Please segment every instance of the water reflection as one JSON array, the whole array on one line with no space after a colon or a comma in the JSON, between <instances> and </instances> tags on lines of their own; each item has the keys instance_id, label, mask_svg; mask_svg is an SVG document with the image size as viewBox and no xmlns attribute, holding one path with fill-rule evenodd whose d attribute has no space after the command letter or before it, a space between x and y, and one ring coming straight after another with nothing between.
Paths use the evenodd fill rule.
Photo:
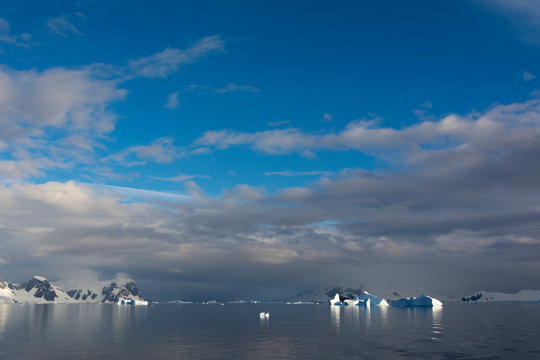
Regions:
<instances>
[{"instance_id":1,"label":"water reflection","mask_svg":"<svg viewBox=\"0 0 540 360\"><path fill-rule=\"evenodd\" d=\"M10 305L4 304L0 304L0 338L3 338L3 334L5 330L8 319L7 320L8 312L8 306ZM1 351L0 353L1 355Z\"/></svg>"},{"instance_id":2,"label":"water reflection","mask_svg":"<svg viewBox=\"0 0 540 360\"><path fill-rule=\"evenodd\" d=\"M361 328L360 327L360 313L361 309L357 306L346 306L344 309L344 318L348 325L352 323L352 328L357 329Z\"/></svg>"},{"instance_id":3,"label":"water reflection","mask_svg":"<svg viewBox=\"0 0 540 360\"><path fill-rule=\"evenodd\" d=\"M260 326L265 327L269 325L269 317L259 317L260 321Z\"/></svg>"},{"instance_id":4,"label":"water reflection","mask_svg":"<svg viewBox=\"0 0 540 360\"><path fill-rule=\"evenodd\" d=\"M371 307L364 307L361 309L363 312L363 319L364 327L367 329L371 328Z\"/></svg>"},{"instance_id":5,"label":"water reflection","mask_svg":"<svg viewBox=\"0 0 540 360\"><path fill-rule=\"evenodd\" d=\"M338 334L340 333L341 321L341 306L330 306L332 331L333 330Z\"/></svg>"},{"instance_id":6,"label":"water reflection","mask_svg":"<svg viewBox=\"0 0 540 360\"><path fill-rule=\"evenodd\" d=\"M443 307L418 307L416 308L407 308L407 317L410 328L417 332L422 333L425 338L435 341L440 341L441 339L443 328L443 321L442 317L443 313Z\"/></svg>"},{"instance_id":7,"label":"water reflection","mask_svg":"<svg viewBox=\"0 0 540 360\"><path fill-rule=\"evenodd\" d=\"M388 307L374 307L373 310L378 316L380 320L379 321L380 325L385 328L388 327Z\"/></svg>"},{"instance_id":8,"label":"water reflection","mask_svg":"<svg viewBox=\"0 0 540 360\"><path fill-rule=\"evenodd\" d=\"M432 319L433 335L432 339L437 341L441 340L442 331L444 330L443 323L443 307L434 307L436 308L432 308Z\"/></svg>"}]
</instances>

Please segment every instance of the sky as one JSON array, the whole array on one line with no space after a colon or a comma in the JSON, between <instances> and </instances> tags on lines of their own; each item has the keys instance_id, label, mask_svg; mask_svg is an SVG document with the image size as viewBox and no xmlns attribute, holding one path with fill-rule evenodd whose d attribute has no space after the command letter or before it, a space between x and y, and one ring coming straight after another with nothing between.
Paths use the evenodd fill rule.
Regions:
<instances>
[{"instance_id":1,"label":"sky","mask_svg":"<svg viewBox=\"0 0 540 360\"><path fill-rule=\"evenodd\" d=\"M36 273L55 281L110 278L118 272L129 273L149 299L277 299L308 289L337 285L359 285L371 290L391 288L460 297L478 290L514 292L524 288L540 290L540 5L535 0L361 1L47 1L5 0L0 5L0 279L23 282Z\"/></svg>"}]
</instances>

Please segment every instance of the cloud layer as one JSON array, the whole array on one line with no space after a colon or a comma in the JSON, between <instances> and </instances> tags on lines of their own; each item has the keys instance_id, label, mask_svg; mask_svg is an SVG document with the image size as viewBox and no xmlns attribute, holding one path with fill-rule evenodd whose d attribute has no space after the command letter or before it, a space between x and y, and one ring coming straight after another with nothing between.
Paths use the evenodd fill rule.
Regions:
<instances>
[{"instance_id":1,"label":"cloud layer","mask_svg":"<svg viewBox=\"0 0 540 360\"><path fill-rule=\"evenodd\" d=\"M271 288L273 294L287 294L311 284L347 283L362 280L365 284L406 282L438 294L460 296L481 286L496 286L503 279L520 276L501 290L511 291L534 283L539 266L535 255L540 249L538 232L540 181L539 101L532 100L522 103L496 106L483 113L464 116L450 115L437 122L428 122L401 129L370 128L356 123L335 134L304 134L295 129L293 134L304 140L298 143L285 141L279 152L327 149L373 149L373 154L400 146L408 150L388 169L376 171L348 170L307 184L270 193L263 187L240 185L226 190L218 197L207 196L193 181L194 175L179 175L178 181L186 181L189 198L138 202L112 189L99 189L72 182L33 184L16 183L0 188L0 231L3 239L0 246L5 269L20 270L21 264L31 264L36 268L52 268L54 264L92 268L104 272L129 271L157 294L158 286L149 279L164 278L181 285L182 291L159 288L161 296L187 296L195 294L202 285L218 294L239 287L238 296L262 295ZM368 145L353 141L352 133L366 141ZM260 151L275 152L271 146L255 148ZM268 133L245 136L253 141ZM284 170L280 175L298 175ZM366 136L371 130L380 136Z\"/></svg>"}]
</instances>

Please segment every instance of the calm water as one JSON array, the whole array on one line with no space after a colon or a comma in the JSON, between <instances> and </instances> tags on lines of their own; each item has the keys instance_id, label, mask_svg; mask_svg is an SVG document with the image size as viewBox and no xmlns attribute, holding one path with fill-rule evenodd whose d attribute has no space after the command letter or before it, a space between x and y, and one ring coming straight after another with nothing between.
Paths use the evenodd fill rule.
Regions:
<instances>
[{"instance_id":1,"label":"calm water","mask_svg":"<svg viewBox=\"0 0 540 360\"><path fill-rule=\"evenodd\" d=\"M442 310L420 309L374 308L368 310L356 307L333 308L323 305L247 304L206 305L198 304L174 305L153 305L146 307L84 304L79 305L0 305L0 359L219 359L461 359L540 359L540 304L448 304ZM265 310L271 312L268 320L259 320L259 312Z\"/></svg>"}]
</instances>

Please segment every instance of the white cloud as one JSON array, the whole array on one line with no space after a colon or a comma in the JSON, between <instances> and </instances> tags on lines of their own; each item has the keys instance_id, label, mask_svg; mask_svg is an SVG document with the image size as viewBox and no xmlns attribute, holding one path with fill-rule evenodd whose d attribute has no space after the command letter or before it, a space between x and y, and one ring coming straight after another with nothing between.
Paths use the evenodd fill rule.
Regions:
<instances>
[{"instance_id":1,"label":"white cloud","mask_svg":"<svg viewBox=\"0 0 540 360\"><path fill-rule=\"evenodd\" d=\"M54 68L39 72L34 70L26 71L14 71L4 68L0 72L0 89L7 91L0 96L0 116L2 125L30 125L40 128L51 126L56 127L67 127L73 130L91 130L101 134L109 132L113 129L114 121L112 113L107 111L106 107L110 102L122 100L126 94L125 90L117 89L117 83L113 81L102 80L95 78L91 72L83 70L71 70L63 68Z\"/></svg>"},{"instance_id":2,"label":"white cloud","mask_svg":"<svg viewBox=\"0 0 540 360\"><path fill-rule=\"evenodd\" d=\"M67 161L76 159L81 160L86 152L93 152L93 148L101 146L97 141L113 130L116 122L116 115L109 108L115 102L123 100L126 91L119 88L117 82L98 78L90 70L73 70L62 68L53 68L40 72L35 70L17 71L2 67L0 71L0 140L3 145L3 153L11 155L10 160L5 162L4 173L9 172L15 177L34 176L51 167L58 167Z\"/></svg>"},{"instance_id":3,"label":"white cloud","mask_svg":"<svg viewBox=\"0 0 540 360\"><path fill-rule=\"evenodd\" d=\"M284 170L286 171L282 171L266 172L265 175L267 176L271 176L273 175L290 177L303 176L332 176L336 174L336 172L332 171L298 171Z\"/></svg>"},{"instance_id":4,"label":"white cloud","mask_svg":"<svg viewBox=\"0 0 540 360\"><path fill-rule=\"evenodd\" d=\"M179 105L179 91L177 91L170 94L169 94L165 108L171 109L172 110L176 109Z\"/></svg>"},{"instance_id":5,"label":"white cloud","mask_svg":"<svg viewBox=\"0 0 540 360\"><path fill-rule=\"evenodd\" d=\"M217 88L213 89L213 91L219 93L240 92L249 92L256 93L260 91L260 90L252 86L248 85L238 85L233 83L229 83L226 87L222 88Z\"/></svg>"},{"instance_id":6,"label":"white cloud","mask_svg":"<svg viewBox=\"0 0 540 360\"><path fill-rule=\"evenodd\" d=\"M530 81L534 79L535 79L536 76L533 74L527 71L524 71L523 76L523 81L526 82Z\"/></svg>"},{"instance_id":7,"label":"white cloud","mask_svg":"<svg viewBox=\"0 0 540 360\"><path fill-rule=\"evenodd\" d=\"M174 139L171 137L162 137L153 141L148 145L138 145L129 147L104 159L104 161L114 160L125 165L144 165L147 161L151 161L159 163L169 163L185 155L182 148L174 145ZM131 157L142 161L130 161Z\"/></svg>"},{"instance_id":8,"label":"white cloud","mask_svg":"<svg viewBox=\"0 0 540 360\"><path fill-rule=\"evenodd\" d=\"M533 44L539 44L538 37L540 30L540 2L533 0L514 0L510 1L506 0L469 0L475 3L479 4L496 13L502 16L509 18L520 31L522 39Z\"/></svg>"},{"instance_id":9,"label":"white cloud","mask_svg":"<svg viewBox=\"0 0 540 360\"><path fill-rule=\"evenodd\" d=\"M79 36L83 35L81 31L70 21L69 16L64 14L54 18L48 20L45 25L49 31L55 34L63 37L67 37L73 35Z\"/></svg>"},{"instance_id":10,"label":"white cloud","mask_svg":"<svg viewBox=\"0 0 540 360\"><path fill-rule=\"evenodd\" d=\"M267 125L273 127L278 127L284 125L290 125L290 120L281 120L283 121L269 122L268 121Z\"/></svg>"},{"instance_id":11,"label":"white cloud","mask_svg":"<svg viewBox=\"0 0 540 360\"><path fill-rule=\"evenodd\" d=\"M161 52L142 58L129 61L129 67L135 76L154 78L163 78L176 71L180 65L191 63L200 58L209 54L224 51L224 41L220 39L220 35L215 35L202 38L190 47L183 50L171 48L167 48Z\"/></svg>"},{"instance_id":12,"label":"white cloud","mask_svg":"<svg viewBox=\"0 0 540 360\"><path fill-rule=\"evenodd\" d=\"M165 177L151 177L158 180L159 180L175 182L183 182L191 180L197 178L203 178L210 179L211 177L212 176L205 175L181 174L181 173L173 177L163 178Z\"/></svg>"},{"instance_id":13,"label":"white cloud","mask_svg":"<svg viewBox=\"0 0 540 360\"><path fill-rule=\"evenodd\" d=\"M0 18L0 32L9 32L10 28L10 25L8 21L2 18Z\"/></svg>"},{"instance_id":14,"label":"white cloud","mask_svg":"<svg viewBox=\"0 0 540 360\"><path fill-rule=\"evenodd\" d=\"M3 43L14 46L25 47L29 47L32 45L31 36L29 33L13 34L10 33L10 23L6 20L0 17L0 42Z\"/></svg>"},{"instance_id":15,"label":"white cloud","mask_svg":"<svg viewBox=\"0 0 540 360\"><path fill-rule=\"evenodd\" d=\"M465 144L471 144L485 148L499 147L501 143L519 142L524 138L540 135L540 99L535 99L522 103L497 106L483 114L474 113L466 116L451 114L438 121L426 121L399 129L380 127L373 121L353 121L340 131L327 133L307 133L297 129L278 129L256 132L238 132L230 130L208 131L191 145L219 150L235 146L248 146L254 150L269 154L288 154L293 153L304 154L324 150L338 151L355 150L376 155L380 152L395 149L406 151L417 149L435 144L440 148L456 148ZM519 123L515 119L515 114L527 114L520 117Z\"/></svg>"},{"instance_id":16,"label":"white cloud","mask_svg":"<svg viewBox=\"0 0 540 360\"><path fill-rule=\"evenodd\" d=\"M324 121L331 122L333 118L333 115L329 113L324 113L323 116Z\"/></svg>"}]
</instances>

